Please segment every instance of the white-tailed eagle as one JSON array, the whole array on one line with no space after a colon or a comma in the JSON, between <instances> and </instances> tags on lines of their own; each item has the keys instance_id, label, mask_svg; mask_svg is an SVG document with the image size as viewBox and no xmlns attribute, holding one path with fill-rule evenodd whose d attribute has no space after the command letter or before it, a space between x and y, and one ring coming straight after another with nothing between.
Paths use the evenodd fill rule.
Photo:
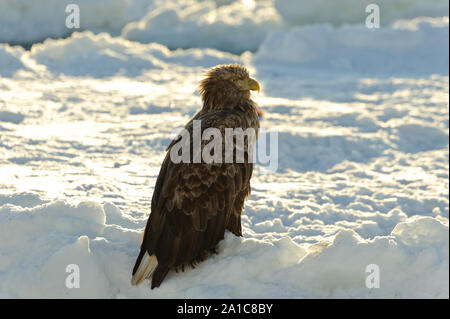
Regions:
<instances>
[{"instance_id":1,"label":"white-tailed eagle","mask_svg":"<svg viewBox=\"0 0 450 319\"><path fill-rule=\"evenodd\" d=\"M250 77L248 71L242 66L234 64L217 66L209 70L199 86L203 104L202 108L185 126L190 149L190 162L176 162L171 157L171 150L181 143L181 135L174 139L167 149L167 153L160 170L154 190L151 205L151 212L145 230L139 253L132 274L132 284L137 285L146 278L152 277L152 288L159 287L170 269L181 269L199 262L215 251L218 244L223 238L226 229L238 236L242 236L241 217L245 199L250 195L250 179L252 175L253 165L248 150L244 148L244 160L240 162L234 159L231 163L224 160L225 154L221 154L222 162L194 162L195 152L193 142L194 123L200 123L202 134L209 128L219 129L222 139L226 139L225 129L254 129L257 138L259 126L259 110L255 102L250 99L250 90L260 90L259 83ZM237 152L236 145L238 138L232 140L234 156ZM202 151L210 140L201 140ZM251 142L246 135L245 148ZM225 145L220 151L226 154Z\"/></svg>"}]
</instances>

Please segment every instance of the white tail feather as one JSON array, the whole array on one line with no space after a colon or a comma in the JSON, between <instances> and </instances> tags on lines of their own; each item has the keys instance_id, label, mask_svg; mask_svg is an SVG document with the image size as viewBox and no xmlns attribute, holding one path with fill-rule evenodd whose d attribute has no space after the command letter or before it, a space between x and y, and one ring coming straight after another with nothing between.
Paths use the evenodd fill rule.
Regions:
<instances>
[{"instance_id":1,"label":"white tail feather","mask_svg":"<svg viewBox=\"0 0 450 319\"><path fill-rule=\"evenodd\" d=\"M152 276L153 273L158 265L157 259L155 255L150 255L146 251L143 257L140 262L140 263L136 272L133 276L131 282L132 285L137 285L139 284L145 279Z\"/></svg>"}]
</instances>

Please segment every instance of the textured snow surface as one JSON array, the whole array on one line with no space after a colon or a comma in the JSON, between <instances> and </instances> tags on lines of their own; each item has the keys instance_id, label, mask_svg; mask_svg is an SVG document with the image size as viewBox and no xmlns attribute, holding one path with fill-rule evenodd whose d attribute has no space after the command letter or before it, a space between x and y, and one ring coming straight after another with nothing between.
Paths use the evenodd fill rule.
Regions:
<instances>
[{"instance_id":1,"label":"textured snow surface","mask_svg":"<svg viewBox=\"0 0 450 319\"><path fill-rule=\"evenodd\" d=\"M37 1L23 0L0 0L0 42L29 45L47 38L57 38L66 37L74 31L90 30L94 32L107 32L115 36L120 35L128 39L145 43L156 42L166 45L171 49L196 47L207 48L215 48L229 52L240 53L246 50L256 51L267 34L274 30L285 31L296 25L325 24L336 26L351 24L364 24L368 13L364 9L374 1L368 0L318 0L314 1L302 0L94 0L41 0ZM448 0L379 0L380 14L380 24L386 26L400 19L412 18L424 16L433 17L448 16ZM66 5L76 3L80 9L80 29L68 29L64 23L70 12L65 13Z\"/></svg>"},{"instance_id":2,"label":"textured snow surface","mask_svg":"<svg viewBox=\"0 0 450 319\"><path fill-rule=\"evenodd\" d=\"M426 18L422 17L411 20L401 20L390 26L378 29L369 29L362 25L348 25L335 28L330 25L316 25L295 27L286 32L273 32L265 39L256 55L256 61L267 63L295 64L304 68L325 68L329 71L347 72L356 72L370 74L404 74L408 75L417 74L448 74L448 41L443 41L444 38L448 38L449 28L448 17L436 18Z\"/></svg>"},{"instance_id":3,"label":"textured snow surface","mask_svg":"<svg viewBox=\"0 0 450 319\"><path fill-rule=\"evenodd\" d=\"M0 298L68 297L137 298L368 298L449 298L449 139L448 16L448 2L395 1L382 29L370 30L354 22L354 13L341 11L331 21L332 6L318 18L316 8L322 1L301 2L305 10L287 12L284 8L293 1L215 1L197 1L190 13L171 2L158 6L158 13L142 9L156 5L151 1L110 1L109 11L84 26L92 31L77 32L64 39L49 39L26 50L6 43L0 44ZM161 288L152 290L148 281L135 288L129 282L150 208L153 188L165 150L173 135L198 109L201 101L196 89L204 71L213 65L236 62L246 65L262 87L262 93L253 97L265 112L260 126L278 134L278 159L276 172L266 170L263 163L256 163L251 193L242 216L243 238L227 233L215 255L185 273L169 273ZM48 18L48 29L9 26L30 41L49 36L62 37L53 9L64 1L50 1L40 14L37 1L0 1L0 23L33 15L36 25ZM232 14L240 23L207 18L218 10L236 10L240 6L250 6L257 14ZM80 266L80 288L68 289L65 284L70 263ZM366 288L367 266L374 264L379 268L380 288ZM202 16L211 24L211 37L196 34ZM89 7L93 16L106 6L100 1L78 1ZM9 30L0 27L0 40L13 43ZM147 26L175 22L156 34ZM252 41L229 35L247 29ZM329 24L300 25L306 14L312 21ZM171 50L165 47L215 47ZM246 49L256 50L239 55L231 54ZM355 1L342 1L352 8ZM223 46L236 46L225 52Z\"/></svg>"}]
</instances>

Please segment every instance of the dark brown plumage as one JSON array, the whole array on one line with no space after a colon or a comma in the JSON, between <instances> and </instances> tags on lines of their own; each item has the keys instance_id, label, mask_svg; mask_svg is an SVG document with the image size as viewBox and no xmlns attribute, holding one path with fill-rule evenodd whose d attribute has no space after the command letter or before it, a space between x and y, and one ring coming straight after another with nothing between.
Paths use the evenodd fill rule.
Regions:
<instances>
[{"instance_id":1,"label":"dark brown plumage","mask_svg":"<svg viewBox=\"0 0 450 319\"><path fill-rule=\"evenodd\" d=\"M174 163L170 157L170 150L180 140L180 136L169 145L155 185L151 206L151 212L144 233L139 255L134 266L132 284L138 284L146 278L152 276L152 288L159 287L170 269L179 270L199 262L215 251L217 245L224 237L225 230L229 230L237 236L241 236L241 216L245 200L250 193L250 181L253 165L248 159L247 154L243 163L191 163ZM200 120L202 133L206 128L218 128L224 138L225 128L253 128L257 134L259 128L258 111L256 104L250 99L250 90L259 90L259 84L249 77L248 71L244 67L237 65L222 65L209 70L200 84L199 90L201 94L203 105L201 109L184 127L190 133L191 159L193 158L192 150L193 120ZM202 149L209 141L202 140Z\"/></svg>"}]
</instances>

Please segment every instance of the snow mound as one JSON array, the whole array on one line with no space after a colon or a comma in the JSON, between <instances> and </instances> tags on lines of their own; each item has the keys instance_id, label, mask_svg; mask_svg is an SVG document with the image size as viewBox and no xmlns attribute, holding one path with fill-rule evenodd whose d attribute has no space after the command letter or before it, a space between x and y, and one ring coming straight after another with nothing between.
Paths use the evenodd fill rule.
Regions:
<instances>
[{"instance_id":1,"label":"snow mound","mask_svg":"<svg viewBox=\"0 0 450 319\"><path fill-rule=\"evenodd\" d=\"M21 298L44 297L94 297L99 295L99 290L108 285L95 257L89 252L89 239L102 235L105 227L105 214L101 206L95 203L83 202L76 205L71 205L61 201L57 201L29 208L25 208L8 204L0 206L0 252L1 257L0 266L1 279L0 291L10 297ZM85 272L85 280L96 283L87 290L63 290L66 266L73 263L79 263L79 266L90 270ZM104 288L101 293L106 293Z\"/></svg>"},{"instance_id":2,"label":"snow mound","mask_svg":"<svg viewBox=\"0 0 450 319\"><path fill-rule=\"evenodd\" d=\"M52 73L62 73L73 76L90 75L96 77L110 76L120 72L124 75L138 75L144 70L161 68L160 62L151 55L145 52L148 49L140 45L134 45L120 38L113 38L109 35L105 33L95 35L89 31L82 33L75 33L69 38L62 40L47 39L44 43L34 45L31 50L30 57L36 60L37 63L45 65Z\"/></svg>"},{"instance_id":3,"label":"snow mound","mask_svg":"<svg viewBox=\"0 0 450 319\"><path fill-rule=\"evenodd\" d=\"M448 225L430 217L415 217L405 222L399 223L393 231L390 236L378 236L370 240L364 240L352 230L345 230L337 234L332 244L328 245L319 243L310 248L310 252L297 266L287 273L298 278L298 282L306 286L310 296L321 296L350 298L360 296L375 298L381 296L393 298L417 298L421 297L434 298L446 298L449 293L448 284L443 286L441 282L448 282L448 251L449 247L448 232ZM380 287L370 289L364 285L370 270L369 265L375 265L379 268Z\"/></svg>"},{"instance_id":4,"label":"snow mound","mask_svg":"<svg viewBox=\"0 0 450 319\"><path fill-rule=\"evenodd\" d=\"M128 39L145 43L156 42L166 45L171 49L178 48L207 47L235 53L240 53L246 50L256 51L268 32L285 29L299 25L327 23L337 26L348 24L356 24L363 25L368 14L364 8L373 1L367 0L308 1L302 0L166 0L80 0L76 2L80 10L80 29L68 29L64 23L69 14L65 12L66 6L74 2L70 0L43 0L37 1L15 0L0 2L0 42L29 46L33 43L40 42L48 38L63 38L69 36L72 32L89 30L95 33L107 32L114 36L121 35ZM385 26L398 20L426 16L434 17L448 15L448 0L437 0L425 2L420 0L379 0L381 26Z\"/></svg>"},{"instance_id":5,"label":"snow mound","mask_svg":"<svg viewBox=\"0 0 450 319\"><path fill-rule=\"evenodd\" d=\"M277 10L282 16L284 21L290 25L302 25L311 24L330 23L334 25L353 24L364 24L367 16L370 15L365 10L368 5L376 2L370 0L336 0L332 1L322 0L313 1L303 0L274 0L274 5ZM419 0L380 0L375 3L380 7L380 22L382 26L390 24L399 19L408 19L422 16L439 17L444 15L448 15L449 6L448 1L444 0L425 1Z\"/></svg>"},{"instance_id":6,"label":"snow mound","mask_svg":"<svg viewBox=\"0 0 450 319\"><path fill-rule=\"evenodd\" d=\"M0 76L9 77L13 76L16 71L25 68L21 60L21 56L22 56L24 52L23 48L19 47L12 47L7 44L0 43Z\"/></svg>"},{"instance_id":7,"label":"snow mound","mask_svg":"<svg viewBox=\"0 0 450 319\"><path fill-rule=\"evenodd\" d=\"M38 1L20 0L12 1L0 1L0 42L4 42L18 44L29 44L41 41L49 37L54 38L59 38L68 36L74 29L66 28L65 21L69 13L65 13L66 5L76 3L80 9L80 26L81 30L91 30L95 32L105 31L117 35L126 23L139 19L145 14L146 8L154 2L153 0L139 0L135 1L121 0L79 0L75 2L71 0L42 0Z\"/></svg>"},{"instance_id":8,"label":"snow mound","mask_svg":"<svg viewBox=\"0 0 450 319\"><path fill-rule=\"evenodd\" d=\"M162 3L139 21L128 24L122 31L122 36L128 39L145 43L156 42L163 44L171 49L196 47L203 48L213 48L234 53L240 53L246 50L255 51L263 40L270 29L278 28L280 21L278 14L269 1L256 2L248 1L237 1L218 7L214 1L190 1L176 2L171 1Z\"/></svg>"},{"instance_id":9,"label":"snow mound","mask_svg":"<svg viewBox=\"0 0 450 319\"><path fill-rule=\"evenodd\" d=\"M422 249L435 246L438 248L446 249L446 244L448 247L448 230L436 219L429 217L424 217L420 218L414 217L410 221L399 223L392 232L392 235L396 236L400 242L407 246ZM441 240L447 237L447 241L443 241ZM445 257L445 252L443 252L443 257Z\"/></svg>"},{"instance_id":10,"label":"snow mound","mask_svg":"<svg viewBox=\"0 0 450 319\"><path fill-rule=\"evenodd\" d=\"M348 25L337 28L328 25L319 25L296 27L287 32L274 32L267 37L254 57L255 62L261 64L271 64L275 63L294 64L302 68L319 68L328 70L353 71L368 73L383 73L390 74L401 71L405 73L440 74L448 74L448 66L449 48L448 43L449 21L447 16L442 18L419 18L399 21L388 27L377 29L369 29L362 25Z\"/></svg>"},{"instance_id":11,"label":"snow mound","mask_svg":"<svg viewBox=\"0 0 450 319\"><path fill-rule=\"evenodd\" d=\"M169 64L182 64L188 66L195 66L208 67L218 64L237 62L238 57L212 49L204 50L195 49L171 51L166 47L157 43L143 44L132 42L119 37L112 37L106 33L94 34L90 31L80 32L75 32L71 37L60 40L49 39L41 43L33 45L29 56L38 64L45 65L50 72L58 74L60 73L72 76L91 76L99 78L116 75L129 76L137 76L146 71L161 70Z\"/></svg>"},{"instance_id":12,"label":"snow mound","mask_svg":"<svg viewBox=\"0 0 450 319\"><path fill-rule=\"evenodd\" d=\"M2 297L28 298L39 297L87 298L92 297L208 298L249 297L253 298L284 297L290 298L367 297L435 297L448 298L448 285L443 287L442 282L448 282L448 220L416 216L398 224L389 236L378 236L372 239L364 239L352 230L341 230L331 242L320 242L305 249L293 242L289 237L268 241L251 238L239 238L229 233L220 244L218 253L196 267L183 273L170 273L160 289L150 290L149 281L137 287L130 286L131 269L137 254L142 229L135 229L141 224L126 216L112 204L102 206L93 202L81 202L75 205L57 201L27 208L6 204L0 207L0 283ZM377 264L380 274L380 287L371 289L366 286L367 265ZM74 264L79 272L79 288L70 288L70 278Z\"/></svg>"},{"instance_id":13,"label":"snow mound","mask_svg":"<svg viewBox=\"0 0 450 319\"><path fill-rule=\"evenodd\" d=\"M63 38L69 36L72 32L89 30L95 33L107 32L114 36L121 34L129 39L146 43L153 42L158 42L172 48L210 47L222 49L229 52L241 52L245 50L256 50L270 29L278 26L280 18L271 1L220 1L206 0L202 1L188 0L173 0L169 1L153 0L140 0L136 1L122 0L81 0L76 2L80 10L80 29L70 29L64 24L70 13L65 12L66 6L74 2L69 0L48 0L38 1L19 0L0 2L0 42L14 44L29 45L50 38Z\"/></svg>"}]
</instances>

